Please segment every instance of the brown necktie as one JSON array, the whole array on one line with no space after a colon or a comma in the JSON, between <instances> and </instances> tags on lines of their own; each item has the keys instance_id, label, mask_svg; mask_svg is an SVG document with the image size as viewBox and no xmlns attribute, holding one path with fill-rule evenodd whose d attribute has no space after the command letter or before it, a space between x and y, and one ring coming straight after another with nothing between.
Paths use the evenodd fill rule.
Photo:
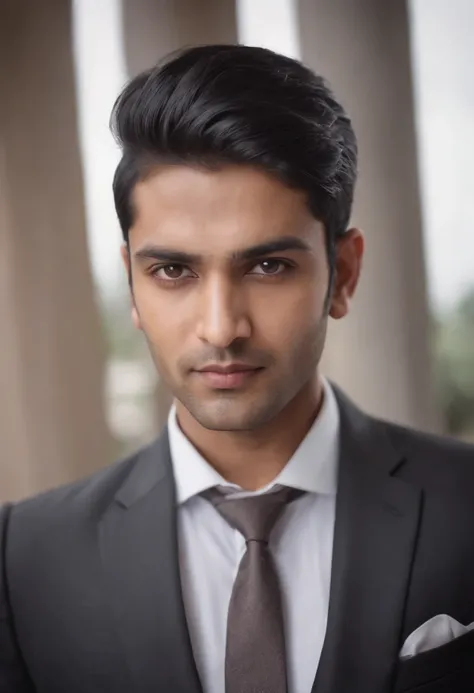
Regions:
<instances>
[{"instance_id":1,"label":"brown necktie","mask_svg":"<svg viewBox=\"0 0 474 693\"><path fill-rule=\"evenodd\" d=\"M247 548L240 564L233 588L228 611L225 674L226 693L287 693L286 658L281 597L278 576L268 546L269 537L275 523L286 505L301 495L302 491L281 486L277 491L255 496L234 499L216 489L205 491L203 496L212 503L225 520L245 537Z\"/></svg>"}]
</instances>

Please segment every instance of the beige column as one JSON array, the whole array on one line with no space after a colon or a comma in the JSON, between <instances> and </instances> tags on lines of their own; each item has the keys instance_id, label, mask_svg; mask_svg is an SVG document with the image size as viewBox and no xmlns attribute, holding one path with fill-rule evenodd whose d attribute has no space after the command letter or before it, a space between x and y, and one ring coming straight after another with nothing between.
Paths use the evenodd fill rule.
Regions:
<instances>
[{"instance_id":1,"label":"beige column","mask_svg":"<svg viewBox=\"0 0 474 693\"><path fill-rule=\"evenodd\" d=\"M183 47L199 44L222 43L235 43L237 39L236 16L234 0L122 0L124 43L128 68L131 76L152 66L169 53Z\"/></svg>"},{"instance_id":2,"label":"beige column","mask_svg":"<svg viewBox=\"0 0 474 693\"><path fill-rule=\"evenodd\" d=\"M350 318L332 325L325 364L326 372L368 410L394 421L436 431L440 421L434 399L429 341L430 337L421 220L407 6L405 0L298 0L302 59L314 69L326 76L352 117L360 144L360 174L352 223L366 231L367 253L362 282Z\"/></svg>"},{"instance_id":3,"label":"beige column","mask_svg":"<svg viewBox=\"0 0 474 693\"><path fill-rule=\"evenodd\" d=\"M122 18L125 52L129 75L132 76L145 69L151 67L168 54L183 47L199 44L222 43L235 43L237 39L237 31L235 5L233 0L122 0ZM156 396L156 410L157 426L161 427L165 421L172 400L169 392L162 382L158 382Z\"/></svg>"},{"instance_id":4,"label":"beige column","mask_svg":"<svg viewBox=\"0 0 474 693\"><path fill-rule=\"evenodd\" d=\"M53 0L48 2L4 0L0 5L0 256L0 437L2 448L0 459L0 501L15 499L82 476L109 462L109 438L103 414L103 368L104 354L91 278L85 230L82 182L77 133L69 1Z\"/></svg>"}]
</instances>

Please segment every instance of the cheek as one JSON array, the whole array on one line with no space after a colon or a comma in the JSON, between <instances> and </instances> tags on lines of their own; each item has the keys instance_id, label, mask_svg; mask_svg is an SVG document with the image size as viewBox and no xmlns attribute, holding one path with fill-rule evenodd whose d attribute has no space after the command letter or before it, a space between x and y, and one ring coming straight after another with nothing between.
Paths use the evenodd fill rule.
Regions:
<instances>
[{"instance_id":1,"label":"cheek","mask_svg":"<svg viewBox=\"0 0 474 693\"><path fill-rule=\"evenodd\" d=\"M259 339L266 342L277 350L284 350L294 345L315 329L319 324L323 315L325 298L309 281L305 286L282 288L278 295L272 295L269 300L254 304L253 319L255 331Z\"/></svg>"},{"instance_id":2,"label":"cheek","mask_svg":"<svg viewBox=\"0 0 474 693\"><path fill-rule=\"evenodd\" d=\"M189 330L189 320L184 319L183 311L178 308L173 300L163 292L158 291L155 286L141 286L137 283L134 293L134 302L140 323L140 327L144 333L150 347L155 355L168 361L173 353L177 353L184 342L185 336Z\"/></svg>"}]
</instances>

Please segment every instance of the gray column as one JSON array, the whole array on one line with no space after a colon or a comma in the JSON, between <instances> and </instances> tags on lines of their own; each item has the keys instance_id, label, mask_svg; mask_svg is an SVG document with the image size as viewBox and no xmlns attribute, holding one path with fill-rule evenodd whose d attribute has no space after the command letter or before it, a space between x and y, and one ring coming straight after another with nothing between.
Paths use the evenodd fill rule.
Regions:
<instances>
[{"instance_id":1,"label":"gray column","mask_svg":"<svg viewBox=\"0 0 474 693\"><path fill-rule=\"evenodd\" d=\"M103 414L103 377L104 353L91 278L85 228L82 181L77 132L69 1L57 0L41 3L36 0L6 0L0 4L0 207L0 303L2 334L0 342L0 437L2 444L0 463L0 500L13 499L80 477L109 462L109 438Z\"/></svg>"},{"instance_id":2,"label":"gray column","mask_svg":"<svg viewBox=\"0 0 474 693\"><path fill-rule=\"evenodd\" d=\"M420 207L407 8L404 0L298 0L302 59L327 78L352 117L360 145L360 175L352 223L366 231L367 253L362 281L349 318L331 325L325 370L368 410L395 421L431 430L439 429L439 418L433 393L429 340L430 336Z\"/></svg>"},{"instance_id":3,"label":"gray column","mask_svg":"<svg viewBox=\"0 0 474 693\"><path fill-rule=\"evenodd\" d=\"M126 62L130 76L152 66L169 53L183 47L199 44L220 43L236 43L237 37L236 14L234 0L122 0L122 13ZM170 393L161 381L157 385L156 400L156 411L157 427L161 427L165 422L172 399Z\"/></svg>"}]
</instances>

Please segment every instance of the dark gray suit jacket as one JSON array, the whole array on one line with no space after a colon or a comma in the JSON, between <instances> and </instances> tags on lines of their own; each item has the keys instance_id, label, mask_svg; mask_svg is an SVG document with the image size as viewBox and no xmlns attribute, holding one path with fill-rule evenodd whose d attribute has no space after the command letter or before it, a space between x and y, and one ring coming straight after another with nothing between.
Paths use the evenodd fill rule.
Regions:
<instances>
[{"instance_id":1,"label":"dark gray suit jacket","mask_svg":"<svg viewBox=\"0 0 474 693\"><path fill-rule=\"evenodd\" d=\"M0 518L2 570L0 598L0 693L202 693L189 640L179 581L175 494L166 430L158 442L128 459L78 483L2 509ZM429 618L444 612L466 625L474 621L474 448L456 442L430 437L368 418L337 391L341 414L341 452L329 617L324 647L312 693L465 693L474 691L474 631L444 646L400 663L397 656L406 637Z\"/></svg>"}]
</instances>

